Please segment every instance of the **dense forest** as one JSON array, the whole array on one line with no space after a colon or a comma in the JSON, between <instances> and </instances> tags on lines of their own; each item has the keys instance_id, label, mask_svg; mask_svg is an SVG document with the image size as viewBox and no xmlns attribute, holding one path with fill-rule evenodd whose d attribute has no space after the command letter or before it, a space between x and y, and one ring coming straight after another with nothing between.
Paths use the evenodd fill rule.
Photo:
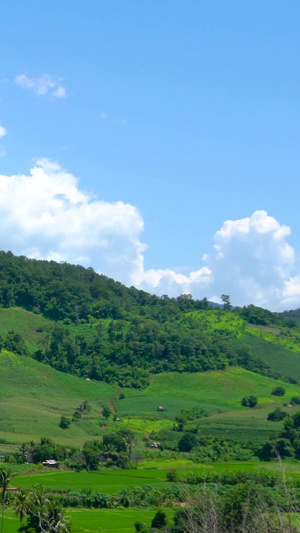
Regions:
<instances>
[{"instance_id":1,"label":"dense forest","mask_svg":"<svg viewBox=\"0 0 300 533\"><path fill-rule=\"evenodd\" d=\"M51 320L53 325L47 328L46 337L33 355L38 360L50 365L59 370L92 379L118 383L122 386L143 388L149 383L149 374L168 371L195 372L222 369L229 365L236 365L266 375L277 377L267 364L253 355L248 345L233 345L229 331L220 329L209 331L194 318L193 311L212 310L220 314L232 310L229 296L223 295L224 308L212 307L207 299L195 300L189 295L182 295L177 298L158 297L132 287L128 288L102 275L95 273L93 269L62 263L35 260L15 256L10 252L0 252L0 307L20 307ZM297 326L297 315L274 313L251 305L246 307L233 309L246 323L282 326L293 328ZM22 338L12 331L1 342L2 347L23 355L28 355Z\"/></svg>"}]
</instances>

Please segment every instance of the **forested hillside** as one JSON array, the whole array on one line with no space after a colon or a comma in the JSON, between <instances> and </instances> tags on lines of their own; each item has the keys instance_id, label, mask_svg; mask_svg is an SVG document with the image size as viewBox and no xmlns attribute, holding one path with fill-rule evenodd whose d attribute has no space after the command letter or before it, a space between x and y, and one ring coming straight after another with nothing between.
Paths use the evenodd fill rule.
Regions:
<instances>
[{"instance_id":1,"label":"forested hillside","mask_svg":"<svg viewBox=\"0 0 300 533\"><path fill-rule=\"evenodd\" d=\"M200 372L223 369L227 366L237 365L264 375L293 380L300 379L300 332L295 319L287 314L274 313L254 306L232 309L229 296L224 295L224 309L211 306L205 297L202 301L193 300L188 294L176 298L158 297L133 288L129 288L89 269L64 263L32 260L22 257L16 257L10 252L0 252L0 331L2 335L1 344L4 348L20 355L28 355L59 370L92 379L117 383L121 386L143 388L149 383L149 374L169 371L188 372ZM268 351L261 349L262 342L277 348L274 364ZM290 363L286 373L281 359L288 355ZM37 325L36 317L44 318ZM256 343L250 343L255 336Z\"/></svg>"}]
</instances>

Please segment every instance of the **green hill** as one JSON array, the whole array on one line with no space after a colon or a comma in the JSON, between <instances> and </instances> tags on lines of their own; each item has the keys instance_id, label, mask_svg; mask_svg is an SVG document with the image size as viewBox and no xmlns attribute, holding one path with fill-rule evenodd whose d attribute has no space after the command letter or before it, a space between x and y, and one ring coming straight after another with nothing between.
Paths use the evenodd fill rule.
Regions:
<instances>
[{"instance_id":1,"label":"green hill","mask_svg":"<svg viewBox=\"0 0 300 533\"><path fill-rule=\"evenodd\" d=\"M119 387L145 390L153 381L152 375L179 372L189 375L224 370L228 368L240 367L264 376L294 382L300 380L300 330L296 320L287 313L274 313L251 305L243 308L232 308L228 296L224 308L210 306L206 298L200 301L194 300L187 294L177 298L159 297L128 287L80 266L28 259L24 257L16 257L11 253L0 252L0 348L24 356L30 356L36 361L67 374L110 384L115 389Z\"/></svg>"},{"instance_id":2,"label":"green hill","mask_svg":"<svg viewBox=\"0 0 300 533\"><path fill-rule=\"evenodd\" d=\"M58 442L70 445L78 446L87 440L92 435L100 434L99 427L103 402L107 402L109 397L114 394L114 390L109 384L92 382L63 373L35 361L28 357L23 357L3 351L0 355L0 437L10 442L30 441L44 435L52 437ZM71 417L77 407L85 400L89 401L92 408L91 412L80 421L72 424L68 430L64 430L59 427L59 423L61 416Z\"/></svg>"},{"instance_id":3,"label":"green hill","mask_svg":"<svg viewBox=\"0 0 300 533\"><path fill-rule=\"evenodd\" d=\"M175 419L183 409L203 408L209 416L199 420L199 426L202 433L244 440L264 440L273 432L277 433L283 427L281 423L271 423L266 421L267 413L276 406L288 402L291 396L300 395L300 388L296 385L284 384L286 391L284 398L271 395L273 387L278 385L278 381L238 368L229 368L224 371L216 371L205 373L164 373L152 376L150 386L141 391L132 389L123 389L126 398L119 400L119 390L105 383L89 381L57 371L28 357L20 356L3 351L0 355L0 438L14 443L33 440L38 440L40 436L49 436L59 443L79 447L87 440L100 437L106 429L100 427L104 421L102 415L102 405L109 401L121 421L117 422L110 420L108 430L114 430L125 425L142 436L158 430L171 431ZM82 404L85 399L89 401L92 409L78 422L73 422L68 429L60 429L59 424L61 416L71 417L78 405ZM252 394L258 397L259 403L255 409L243 408L240 403L242 398ZM167 409L163 412L157 412L159 404ZM291 414L297 408L288 408ZM172 432L172 438L177 436Z\"/></svg>"}]
</instances>

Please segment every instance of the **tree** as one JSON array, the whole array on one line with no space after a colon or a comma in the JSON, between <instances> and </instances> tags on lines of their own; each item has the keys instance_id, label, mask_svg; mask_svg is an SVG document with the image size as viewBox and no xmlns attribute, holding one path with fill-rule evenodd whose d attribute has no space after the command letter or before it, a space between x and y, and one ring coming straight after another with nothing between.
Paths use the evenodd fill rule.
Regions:
<instances>
[{"instance_id":1,"label":"tree","mask_svg":"<svg viewBox=\"0 0 300 533\"><path fill-rule=\"evenodd\" d=\"M70 467L75 469L78 472L83 469L86 468L87 464L85 458L85 456L81 452L77 450L71 456L69 460L69 465Z\"/></svg>"},{"instance_id":2,"label":"tree","mask_svg":"<svg viewBox=\"0 0 300 533\"><path fill-rule=\"evenodd\" d=\"M23 522L26 516L27 511L28 507L28 500L27 493L22 489L16 493L14 500L14 506L16 514L19 518L21 523Z\"/></svg>"},{"instance_id":3,"label":"tree","mask_svg":"<svg viewBox=\"0 0 300 533\"><path fill-rule=\"evenodd\" d=\"M35 532L52 533L69 533L70 529L70 524L65 516L65 512L60 502L56 499L49 497L48 494L43 487L39 486L40 487L35 487L29 492L28 496L26 513L27 515L27 524L23 526L19 529L20 532L29 533Z\"/></svg>"},{"instance_id":4,"label":"tree","mask_svg":"<svg viewBox=\"0 0 300 533\"><path fill-rule=\"evenodd\" d=\"M286 416L287 418L287 412L284 411L283 412L279 406L278 408L268 414L267 420L272 421L282 421Z\"/></svg>"},{"instance_id":5,"label":"tree","mask_svg":"<svg viewBox=\"0 0 300 533\"><path fill-rule=\"evenodd\" d=\"M61 416L60 422L59 425L62 429L68 429L71 424L71 419L68 418L64 416Z\"/></svg>"},{"instance_id":6,"label":"tree","mask_svg":"<svg viewBox=\"0 0 300 533\"><path fill-rule=\"evenodd\" d=\"M119 435L125 444L128 451L128 457L129 461L130 461L132 453L132 447L135 439L134 434L132 431L126 428L123 428L119 430L117 434Z\"/></svg>"},{"instance_id":7,"label":"tree","mask_svg":"<svg viewBox=\"0 0 300 533\"><path fill-rule=\"evenodd\" d=\"M12 477L12 473L10 469L3 469L3 467L0 471L0 484L2 491L1 490L2 506L2 516L1 529L1 533L3 533L4 524L5 508L6 495L8 487Z\"/></svg>"},{"instance_id":8,"label":"tree","mask_svg":"<svg viewBox=\"0 0 300 533\"><path fill-rule=\"evenodd\" d=\"M100 462L100 458L101 444L97 441L87 441L84 445L83 450L83 454L85 458L87 471L88 470L97 470L98 467Z\"/></svg>"},{"instance_id":9,"label":"tree","mask_svg":"<svg viewBox=\"0 0 300 533\"><path fill-rule=\"evenodd\" d=\"M256 397L252 395L248 397L244 397L241 402L241 403L244 407L248 407L253 408L257 405L258 401L257 397Z\"/></svg>"},{"instance_id":10,"label":"tree","mask_svg":"<svg viewBox=\"0 0 300 533\"><path fill-rule=\"evenodd\" d=\"M190 433L185 433L178 443L178 447L179 451L186 452L190 452L198 443L198 441L195 435Z\"/></svg>"},{"instance_id":11,"label":"tree","mask_svg":"<svg viewBox=\"0 0 300 533\"><path fill-rule=\"evenodd\" d=\"M167 517L165 512L160 509L156 512L151 524L151 528L161 529L165 527L167 524Z\"/></svg>"},{"instance_id":12,"label":"tree","mask_svg":"<svg viewBox=\"0 0 300 533\"><path fill-rule=\"evenodd\" d=\"M24 442L20 444L19 450L21 454L22 459L22 463L25 463L26 458L26 454L28 450L28 443Z\"/></svg>"},{"instance_id":13,"label":"tree","mask_svg":"<svg viewBox=\"0 0 300 533\"><path fill-rule=\"evenodd\" d=\"M111 414L111 410L107 404L105 404L103 405L102 414L103 416L107 421L108 419L109 418Z\"/></svg>"},{"instance_id":14,"label":"tree","mask_svg":"<svg viewBox=\"0 0 300 533\"><path fill-rule=\"evenodd\" d=\"M232 306L230 300L230 296L228 295L222 294L221 297L221 299L223 303L223 309L229 311L231 310Z\"/></svg>"},{"instance_id":15,"label":"tree","mask_svg":"<svg viewBox=\"0 0 300 533\"><path fill-rule=\"evenodd\" d=\"M274 387L272 391L272 395L281 396L283 396L285 393L285 391L284 387L280 386L276 387Z\"/></svg>"}]
</instances>

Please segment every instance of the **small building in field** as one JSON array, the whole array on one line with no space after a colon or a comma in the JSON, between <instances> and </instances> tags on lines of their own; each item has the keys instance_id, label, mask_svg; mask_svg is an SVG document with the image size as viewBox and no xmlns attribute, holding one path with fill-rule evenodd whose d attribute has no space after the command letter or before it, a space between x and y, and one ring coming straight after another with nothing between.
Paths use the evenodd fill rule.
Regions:
<instances>
[{"instance_id":1,"label":"small building in field","mask_svg":"<svg viewBox=\"0 0 300 533\"><path fill-rule=\"evenodd\" d=\"M166 411L166 408L163 406L158 406L157 411L161 412Z\"/></svg>"},{"instance_id":2,"label":"small building in field","mask_svg":"<svg viewBox=\"0 0 300 533\"><path fill-rule=\"evenodd\" d=\"M47 460L42 463L44 466L53 467L57 468L58 467L58 463L57 461L52 459L53 460Z\"/></svg>"}]
</instances>

